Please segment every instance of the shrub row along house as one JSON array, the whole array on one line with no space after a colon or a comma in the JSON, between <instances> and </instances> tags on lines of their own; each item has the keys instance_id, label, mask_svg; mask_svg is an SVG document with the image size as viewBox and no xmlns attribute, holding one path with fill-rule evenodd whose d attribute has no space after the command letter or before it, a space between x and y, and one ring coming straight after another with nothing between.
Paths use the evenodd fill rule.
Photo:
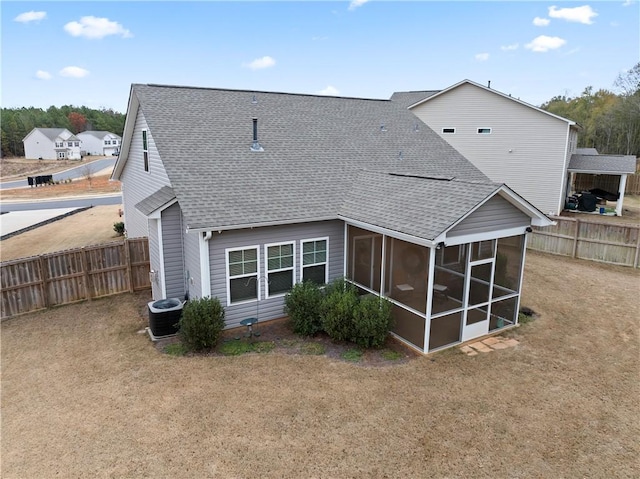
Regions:
<instances>
[{"instance_id":1,"label":"shrub row along house","mask_svg":"<svg viewBox=\"0 0 640 479\"><path fill-rule=\"evenodd\" d=\"M295 283L308 280L323 284L342 276L357 286L361 294L381 295L393 302L393 335L422 353L432 351L517 324L527 234L531 225L546 226L553 222L506 185L493 182L403 105L395 101L138 84L131 87L122 149L112 176L122 182L125 223L129 237L149 236L153 298L218 296L226 310L226 328L237 327L242 319L258 315L261 321L283 317L284 296Z\"/></svg>"},{"instance_id":2,"label":"shrub row along house","mask_svg":"<svg viewBox=\"0 0 640 479\"><path fill-rule=\"evenodd\" d=\"M104 131L86 131L73 135L67 128L34 128L23 140L25 155L26 159L60 160L64 159L77 160L86 155L111 155L119 153L122 138L114 133Z\"/></svg>"}]
</instances>

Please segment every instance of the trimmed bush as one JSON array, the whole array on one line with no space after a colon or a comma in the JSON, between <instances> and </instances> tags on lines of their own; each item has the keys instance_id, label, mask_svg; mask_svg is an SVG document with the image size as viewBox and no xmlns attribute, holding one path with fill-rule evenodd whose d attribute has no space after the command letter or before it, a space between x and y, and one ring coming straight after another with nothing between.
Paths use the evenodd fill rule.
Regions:
<instances>
[{"instance_id":1,"label":"trimmed bush","mask_svg":"<svg viewBox=\"0 0 640 479\"><path fill-rule=\"evenodd\" d=\"M353 335L350 340L363 348L378 348L383 346L390 328L391 316L391 303L385 299L372 296L363 296L354 311L353 318Z\"/></svg>"},{"instance_id":2,"label":"trimmed bush","mask_svg":"<svg viewBox=\"0 0 640 479\"><path fill-rule=\"evenodd\" d=\"M356 287L342 279L337 279L325 288L325 296L322 302L322 325L325 332L333 339L339 341L350 341L354 336L354 313L358 305L358 297Z\"/></svg>"},{"instance_id":3,"label":"trimmed bush","mask_svg":"<svg viewBox=\"0 0 640 479\"><path fill-rule=\"evenodd\" d=\"M294 332L303 336L313 336L322 329L320 310L323 295L318 285L313 282L306 281L301 283L297 283L285 297L285 304L284 311L289 317L293 327Z\"/></svg>"},{"instance_id":4,"label":"trimmed bush","mask_svg":"<svg viewBox=\"0 0 640 479\"><path fill-rule=\"evenodd\" d=\"M216 344L224 327L224 320L225 312L218 298L206 298L191 300L185 304L179 324L180 326L180 334L182 342L189 351L199 351L213 348Z\"/></svg>"},{"instance_id":5,"label":"trimmed bush","mask_svg":"<svg viewBox=\"0 0 640 479\"><path fill-rule=\"evenodd\" d=\"M125 227L124 222L115 222L113 226L114 231L120 236L124 235L125 229Z\"/></svg>"}]
</instances>

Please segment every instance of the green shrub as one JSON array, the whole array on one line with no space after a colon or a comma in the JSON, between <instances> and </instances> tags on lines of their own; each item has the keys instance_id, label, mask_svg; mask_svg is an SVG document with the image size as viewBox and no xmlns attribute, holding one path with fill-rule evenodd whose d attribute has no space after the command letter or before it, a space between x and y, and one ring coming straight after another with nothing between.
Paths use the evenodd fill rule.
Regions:
<instances>
[{"instance_id":1,"label":"green shrub","mask_svg":"<svg viewBox=\"0 0 640 479\"><path fill-rule=\"evenodd\" d=\"M343 279L339 279L334 281L326 287L321 309L323 330L333 339L339 341L350 341L354 336L354 313L358 304L357 288Z\"/></svg>"},{"instance_id":2,"label":"green shrub","mask_svg":"<svg viewBox=\"0 0 640 479\"><path fill-rule=\"evenodd\" d=\"M285 298L285 306L284 311L289 317L293 327L294 332L303 336L312 336L322 329L320 310L323 295L318 285L310 281L306 281L295 285Z\"/></svg>"},{"instance_id":3,"label":"green shrub","mask_svg":"<svg viewBox=\"0 0 640 479\"><path fill-rule=\"evenodd\" d=\"M115 222L113 226L114 231L120 236L124 235L125 229L125 227L124 222Z\"/></svg>"},{"instance_id":4,"label":"green shrub","mask_svg":"<svg viewBox=\"0 0 640 479\"><path fill-rule=\"evenodd\" d=\"M359 302L353 313L353 334L350 340L362 347L367 348L378 348L383 346L390 328L391 316L391 303L387 300L373 296L365 296L360 298Z\"/></svg>"},{"instance_id":5,"label":"green shrub","mask_svg":"<svg viewBox=\"0 0 640 479\"><path fill-rule=\"evenodd\" d=\"M225 312L218 298L206 298L191 300L185 304L179 324L181 338L183 343L188 350L197 351L213 348L216 344L221 332L224 327L224 320Z\"/></svg>"}]
</instances>

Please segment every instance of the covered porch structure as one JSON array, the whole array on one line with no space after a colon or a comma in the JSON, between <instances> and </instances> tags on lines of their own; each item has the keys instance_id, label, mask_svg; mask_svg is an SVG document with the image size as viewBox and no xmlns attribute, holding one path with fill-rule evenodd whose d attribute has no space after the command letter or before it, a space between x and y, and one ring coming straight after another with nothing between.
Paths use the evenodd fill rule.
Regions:
<instances>
[{"instance_id":1,"label":"covered porch structure","mask_svg":"<svg viewBox=\"0 0 640 479\"><path fill-rule=\"evenodd\" d=\"M504 185L494 185L492 191L479 191L486 187L472 184L462 185L451 180L410 178L396 178L397 190L370 191L369 211L354 208L345 208L350 213L342 218L345 222L345 277L363 293L387 298L392 304L393 324L391 331L397 338L422 353L428 353L517 325L527 237L531 225L544 226L552 224L549 219ZM434 199L448 189L450 208L461 214L451 221L441 217L439 212L428 209L422 205L434 205L431 201L417 202L419 191ZM352 194L359 195L368 186L358 186Z\"/></svg>"},{"instance_id":2,"label":"covered porch structure","mask_svg":"<svg viewBox=\"0 0 640 479\"><path fill-rule=\"evenodd\" d=\"M584 191L601 190L612 194L616 197L615 216L622 216L624 198L627 175L635 173L636 169L636 158L632 155L602 155L592 148L579 149L577 153L572 155L570 161L568 169L568 178L566 192L567 198L573 194L579 194Z\"/></svg>"}]
</instances>

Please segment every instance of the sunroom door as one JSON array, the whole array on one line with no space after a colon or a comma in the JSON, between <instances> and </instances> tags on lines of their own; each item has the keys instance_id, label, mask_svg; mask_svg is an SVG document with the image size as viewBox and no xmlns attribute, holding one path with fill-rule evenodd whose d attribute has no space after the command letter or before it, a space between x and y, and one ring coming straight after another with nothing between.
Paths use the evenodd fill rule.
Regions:
<instances>
[{"instance_id":1,"label":"sunroom door","mask_svg":"<svg viewBox=\"0 0 640 479\"><path fill-rule=\"evenodd\" d=\"M491 292L493 287L494 255L495 246L494 241L472 243L472 248L468 274L466 280L466 302L467 306L463 321L462 341L467 341L487 334L489 330Z\"/></svg>"}]
</instances>

